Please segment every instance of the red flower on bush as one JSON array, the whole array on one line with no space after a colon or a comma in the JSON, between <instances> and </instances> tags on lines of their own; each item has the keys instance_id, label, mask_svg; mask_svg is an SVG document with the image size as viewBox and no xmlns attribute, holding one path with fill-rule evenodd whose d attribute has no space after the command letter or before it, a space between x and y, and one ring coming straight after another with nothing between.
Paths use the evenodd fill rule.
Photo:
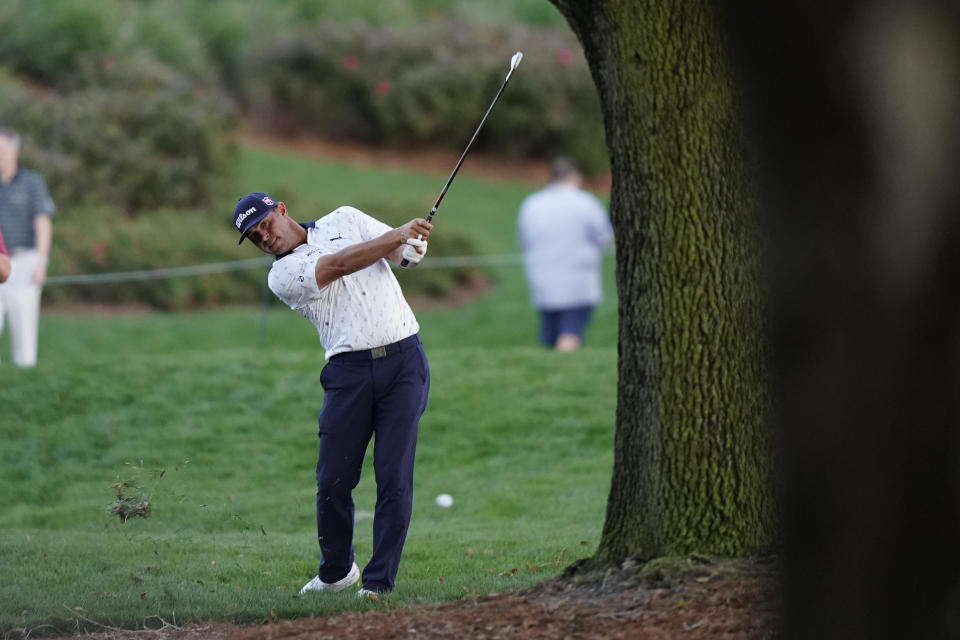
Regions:
<instances>
[{"instance_id":1,"label":"red flower on bush","mask_svg":"<svg viewBox=\"0 0 960 640\"><path fill-rule=\"evenodd\" d=\"M359 61L356 55L350 54L343 57L342 62L342 67L344 70L352 72L357 70L359 66Z\"/></svg>"},{"instance_id":2,"label":"red flower on bush","mask_svg":"<svg viewBox=\"0 0 960 640\"><path fill-rule=\"evenodd\" d=\"M90 245L90 252L92 256L98 263L103 264L106 259L106 246L104 242L95 242Z\"/></svg>"},{"instance_id":3,"label":"red flower on bush","mask_svg":"<svg viewBox=\"0 0 960 640\"><path fill-rule=\"evenodd\" d=\"M389 81L385 80L379 80L374 86L374 92L379 96L384 97L388 96L391 92L391 85Z\"/></svg>"},{"instance_id":4,"label":"red flower on bush","mask_svg":"<svg viewBox=\"0 0 960 640\"><path fill-rule=\"evenodd\" d=\"M573 61L573 54L570 50L566 48L562 48L557 52L556 57L558 63L564 66L569 66Z\"/></svg>"}]
</instances>

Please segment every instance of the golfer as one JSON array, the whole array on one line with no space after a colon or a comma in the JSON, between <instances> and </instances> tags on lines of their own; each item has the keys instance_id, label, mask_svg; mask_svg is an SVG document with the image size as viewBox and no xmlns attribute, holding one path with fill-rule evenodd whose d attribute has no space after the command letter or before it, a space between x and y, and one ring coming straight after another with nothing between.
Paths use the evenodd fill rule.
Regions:
<instances>
[{"instance_id":1,"label":"golfer","mask_svg":"<svg viewBox=\"0 0 960 640\"><path fill-rule=\"evenodd\" d=\"M317 575L301 589L301 594L311 591L340 591L354 585L361 578L353 550L354 510L352 491L359 482L363 460L370 438L376 433L373 455L377 494L374 518L372 556L363 571L359 596L392 591L412 512L413 467L419 419L426 408L430 377L427 360L418 335L419 326L387 261L419 263L425 253L432 224L418 217L395 229L350 206L343 206L314 222L300 224L291 218L284 202L276 202L264 193L252 193L240 198L232 216L235 228L261 250L276 257L268 276L268 286L280 299L315 325L328 360L319 377L325 393L319 415L319 449L317 467L317 524L320 558Z\"/></svg>"}]
</instances>

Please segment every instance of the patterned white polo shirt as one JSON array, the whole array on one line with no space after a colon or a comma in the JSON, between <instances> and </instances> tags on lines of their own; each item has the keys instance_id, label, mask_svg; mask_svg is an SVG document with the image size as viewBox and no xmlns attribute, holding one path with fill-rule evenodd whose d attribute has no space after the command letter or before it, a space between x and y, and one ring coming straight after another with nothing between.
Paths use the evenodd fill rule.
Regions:
<instances>
[{"instance_id":1,"label":"patterned white polo shirt","mask_svg":"<svg viewBox=\"0 0 960 640\"><path fill-rule=\"evenodd\" d=\"M386 259L382 259L363 269L335 280L322 288L318 287L315 276L316 261L320 256L335 253L347 246L376 238L392 228L353 207L343 206L316 221L314 227L307 229L307 241L289 254L275 261L268 275L268 286L282 301L312 322L317 329L327 359L341 352L369 349L398 341L419 332L419 326Z\"/></svg>"}]
</instances>

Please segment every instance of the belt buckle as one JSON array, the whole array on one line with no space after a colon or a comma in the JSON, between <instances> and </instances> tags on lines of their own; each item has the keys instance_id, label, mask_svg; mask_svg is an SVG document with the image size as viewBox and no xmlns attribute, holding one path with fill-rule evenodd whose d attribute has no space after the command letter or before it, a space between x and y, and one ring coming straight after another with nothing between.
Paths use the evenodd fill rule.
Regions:
<instances>
[{"instance_id":1,"label":"belt buckle","mask_svg":"<svg viewBox=\"0 0 960 640\"><path fill-rule=\"evenodd\" d=\"M371 355L372 359L376 359L385 357L387 355L387 351L385 346L379 346L371 349Z\"/></svg>"}]
</instances>

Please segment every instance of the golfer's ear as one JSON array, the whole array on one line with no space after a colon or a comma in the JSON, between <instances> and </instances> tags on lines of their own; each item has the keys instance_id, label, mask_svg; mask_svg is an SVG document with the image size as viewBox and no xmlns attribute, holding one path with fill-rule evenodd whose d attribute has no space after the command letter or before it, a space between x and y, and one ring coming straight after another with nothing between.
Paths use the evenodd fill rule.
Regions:
<instances>
[{"instance_id":1,"label":"golfer's ear","mask_svg":"<svg viewBox=\"0 0 960 640\"><path fill-rule=\"evenodd\" d=\"M286 216L287 214L285 203L281 201L279 201L278 203L277 201L276 209L278 213L282 216Z\"/></svg>"}]
</instances>

